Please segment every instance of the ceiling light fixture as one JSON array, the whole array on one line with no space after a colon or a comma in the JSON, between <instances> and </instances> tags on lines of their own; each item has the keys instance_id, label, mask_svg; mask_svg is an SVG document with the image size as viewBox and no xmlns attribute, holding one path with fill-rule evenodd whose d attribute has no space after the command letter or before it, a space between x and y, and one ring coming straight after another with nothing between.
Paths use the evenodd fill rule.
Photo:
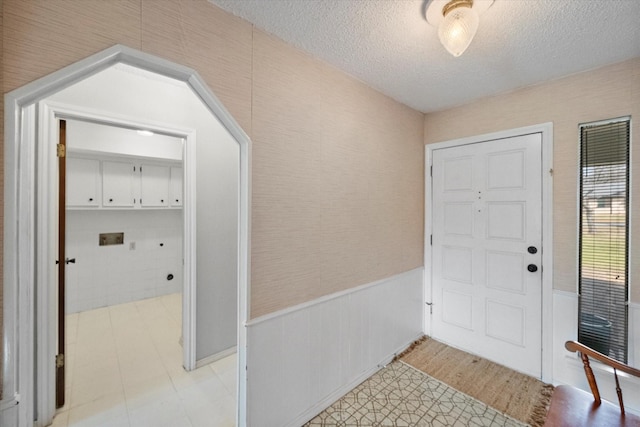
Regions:
<instances>
[{"instance_id":1,"label":"ceiling light fixture","mask_svg":"<svg viewBox=\"0 0 640 427\"><path fill-rule=\"evenodd\" d=\"M438 35L442 44L454 57L458 57L467 49L476 33L479 25L479 16L491 6L494 0L431 0L426 12L426 18L429 23L438 29Z\"/></svg>"}]
</instances>

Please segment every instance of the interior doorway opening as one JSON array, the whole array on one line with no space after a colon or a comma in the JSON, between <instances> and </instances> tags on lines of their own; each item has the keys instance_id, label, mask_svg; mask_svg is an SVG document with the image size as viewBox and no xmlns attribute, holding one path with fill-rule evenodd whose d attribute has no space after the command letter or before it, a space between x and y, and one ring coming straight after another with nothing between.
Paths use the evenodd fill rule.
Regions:
<instances>
[{"instance_id":1,"label":"interior doorway opening","mask_svg":"<svg viewBox=\"0 0 640 427\"><path fill-rule=\"evenodd\" d=\"M184 305L193 304L194 322L185 331L192 334L193 351L189 369L223 357L232 352L238 351L238 366L244 366L246 341L243 328L237 328L246 321L248 261L249 139L192 70L119 45L109 49L8 94L6 98L6 132L5 255L4 295L5 339L4 389L6 394L21 397L17 410L18 426L46 425L54 415L53 378L54 364L49 356L55 352L51 319L57 314L53 304L52 274L55 254L52 244L56 229L51 212L57 192L52 183L55 172L55 147L42 142L56 139L50 133L56 120L77 115L106 123L115 122L136 128L141 124L164 133L185 136L185 199L194 202L194 209L184 209L185 221L191 228L185 235L185 271L197 285ZM211 199L225 196L216 185L203 187L215 194L199 193L196 206L196 181L207 179L198 173L205 168L189 168L189 161L196 165L196 159L207 161L210 169L226 174L227 180L212 180L226 185L229 199L222 206L233 206L234 213L226 212L227 229L221 229L219 221L198 222L198 234L210 237L225 232L224 238L206 240L217 242L224 252L234 258L231 262L195 239L196 219L208 217L196 213L202 209L209 213ZM219 299L220 305L234 308L234 317L226 320L227 332L212 330L211 324L224 325L219 318L206 320L207 310L197 310L197 303L215 305L221 287L207 286L215 278L223 277L218 283L227 283L237 304L229 304L229 297ZM244 369L237 369L237 419L242 424L245 402ZM211 262L196 262L201 255L220 260L228 266L227 277L199 271L200 266L217 267ZM148 81L147 92L141 85L128 83L113 85L113 72ZM205 118L200 126L190 126L187 121L200 113L189 102L198 103ZM87 89L91 82L107 90L99 91ZM222 317L226 312L222 309L208 311ZM177 95L179 91L190 94L190 101ZM226 156L220 145L225 145L230 156ZM154 94L165 102L155 102ZM195 144L196 131L199 143Z\"/></svg>"},{"instance_id":2,"label":"interior doorway opening","mask_svg":"<svg viewBox=\"0 0 640 427\"><path fill-rule=\"evenodd\" d=\"M183 137L157 134L149 129L135 129L80 120L60 119L54 125L59 126L58 173L59 178L58 199L58 322L56 359L64 363L56 363L56 406L58 412L79 406L123 389L126 382L130 395L135 384L193 365L190 335L183 352L184 337L183 329L192 319L191 313L183 313L183 287L189 285L183 264L186 225L183 214L184 196Z\"/></svg>"}]
</instances>

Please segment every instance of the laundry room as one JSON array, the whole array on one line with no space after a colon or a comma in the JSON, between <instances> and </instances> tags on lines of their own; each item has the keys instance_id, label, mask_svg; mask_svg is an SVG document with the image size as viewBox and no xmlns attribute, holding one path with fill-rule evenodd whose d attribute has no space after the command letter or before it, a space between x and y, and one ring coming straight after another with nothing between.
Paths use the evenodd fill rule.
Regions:
<instances>
[{"instance_id":1,"label":"laundry room","mask_svg":"<svg viewBox=\"0 0 640 427\"><path fill-rule=\"evenodd\" d=\"M67 124L66 225L66 249L65 260L67 267L66 294L66 313L68 314L181 292L183 271L182 258L182 139L141 130L129 129L101 124L68 120Z\"/></svg>"}]
</instances>

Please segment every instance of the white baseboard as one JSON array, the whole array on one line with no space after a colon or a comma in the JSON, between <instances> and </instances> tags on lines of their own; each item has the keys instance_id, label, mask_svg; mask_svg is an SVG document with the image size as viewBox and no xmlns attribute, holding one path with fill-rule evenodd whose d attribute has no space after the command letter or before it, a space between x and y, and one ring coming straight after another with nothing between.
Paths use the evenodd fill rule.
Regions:
<instances>
[{"instance_id":1,"label":"white baseboard","mask_svg":"<svg viewBox=\"0 0 640 427\"><path fill-rule=\"evenodd\" d=\"M237 352L237 348L238 347L234 346L215 354L196 361L196 369L207 365L222 359L233 354Z\"/></svg>"}]
</instances>

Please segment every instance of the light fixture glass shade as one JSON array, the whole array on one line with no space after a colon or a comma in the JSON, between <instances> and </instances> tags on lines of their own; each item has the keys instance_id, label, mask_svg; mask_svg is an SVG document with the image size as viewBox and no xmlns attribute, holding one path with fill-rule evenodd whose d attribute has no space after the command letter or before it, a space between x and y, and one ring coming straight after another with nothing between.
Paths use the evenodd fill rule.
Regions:
<instances>
[{"instance_id":1,"label":"light fixture glass shade","mask_svg":"<svg viewBox=\"0 0 640 427\"><path fill-rule=\"evenodd\" d=\"M439 39L443 45L454 57L458 57L467 49L476 33L479 25L479 19L478 15L472 8L462 6L449 11L440 23L438 30Z\"/></svg>"}]
</instances>

